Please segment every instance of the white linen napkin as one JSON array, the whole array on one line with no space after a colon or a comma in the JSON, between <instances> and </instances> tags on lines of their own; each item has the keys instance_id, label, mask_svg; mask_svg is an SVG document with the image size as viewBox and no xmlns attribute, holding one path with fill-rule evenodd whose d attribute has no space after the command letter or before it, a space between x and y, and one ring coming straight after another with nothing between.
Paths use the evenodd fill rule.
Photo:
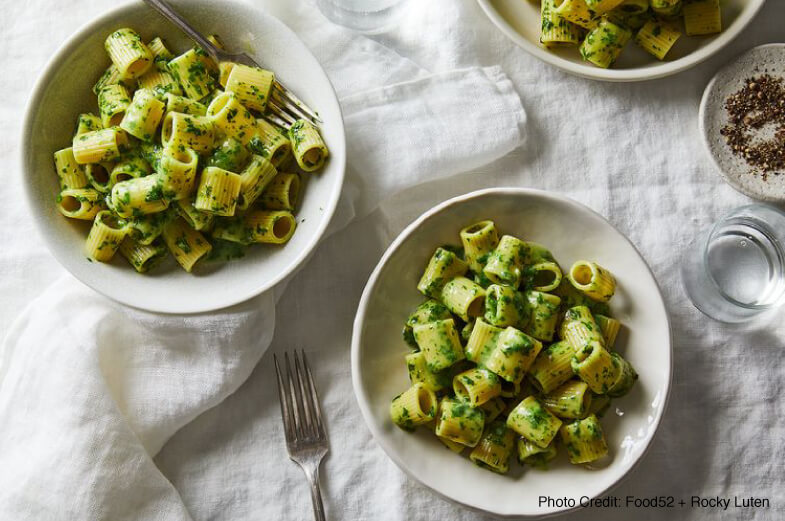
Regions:
<instances>
[{"instance_id":1,"label":"white linen napkin","mask_svg":"<svg viewBox=\"0 0 785 521\"><path fill-rule=\"evenodd\" d=\"M155 466L151 459L179 428L232 393L248 376L271 341L275 322L273 291L231 308L207 315L163 316L126 308L99 295L68 276L60 280L26 308L8 334L0 350L0 499L4 519L23 520L43 519L182 520L191 519L177 492ZM378 86L378 76L368 76L363 92L342 96L348 147L349 169L344 196L330 230L340 229L354 217L366 215L384 199L412 185L473 169L503 156L523 143L525 112L509 80L498 67L467 69L432 75L373 41L332 28L323 35L341 35L345 44L326 65L331 77L340 77L344 69L367 61L369 69L383 62L394 85ZM356 76L351 89L363 83Z\"/></svg>"}]
</instances>

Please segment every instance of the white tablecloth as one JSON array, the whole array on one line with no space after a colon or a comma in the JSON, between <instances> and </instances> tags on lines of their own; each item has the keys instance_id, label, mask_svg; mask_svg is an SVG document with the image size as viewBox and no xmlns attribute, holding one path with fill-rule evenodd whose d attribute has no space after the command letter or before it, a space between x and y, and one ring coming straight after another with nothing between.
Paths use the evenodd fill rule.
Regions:
<instances>
[{"instance_id":1,"label":"white tablecloth","mask_svg":"<svg viewBox=\"0 0 785 521\"><path fill-rule=\"evenodd\" d=\"M528 111L528 140L523 147L479 171L399 194L369 216L331 237L291 283L278 305L279 321L271 348L241 390L176 433L156 458L157 465L174 486L194 520L310 519L310 501L304 477L285 455L271 361L273 353L297 347L308 350L329 422L333 450L323 466L324 496L331 520L482 519L477 515L445 502L406 478L374 443L363 423L351 391L349 357L352 318L366 278L391 239L417 215L446 198L479 188L504 185L530 186L564 193L596 209L630 237L651 265L661 285L672 317L675 359L674 389L661 429L644 461L616 491L617 495L735 496L769 497L773 509L738 511L685 509L670 515L693 519L780 519L785 517L785 399L785 369L781 361L785 330L778 321L759 328L731 327L709 322L689 304L678 281L679 256L697 233L730 208L749 201L718 180L697 130L697 108L703 88L715 70L731 57L752 46L782 39L785 3L771 0L752 26L721 55L676 77L640 84L607 84L568 76L537 61L503 38L471 0L418 1L400 27L374 39L432 73L477 65L500 65L513 81ZM5 332L21 308L64 272L32 231L32 217L18 211L22 192L16 176L23 107L35 78L57 46L86 20L115 3L109 0L58 3L30 0L4 5L0 23L0 93L0 156L5 160L4 183L0 195L0 331ZM596 510L569 516L582 519L665 518L667 511ZM296 6L259 0L309 41L309 32L294 15ZM339 92L348 93L364 78L333 78ZM422 31L441 36L439 46L420 46ZM445 16L444 4L463 1L460 17ZM329 65L336 49L314 47L315 55ZM309 328L286 327L308 320Z\"/></svg>"}]
</instances>

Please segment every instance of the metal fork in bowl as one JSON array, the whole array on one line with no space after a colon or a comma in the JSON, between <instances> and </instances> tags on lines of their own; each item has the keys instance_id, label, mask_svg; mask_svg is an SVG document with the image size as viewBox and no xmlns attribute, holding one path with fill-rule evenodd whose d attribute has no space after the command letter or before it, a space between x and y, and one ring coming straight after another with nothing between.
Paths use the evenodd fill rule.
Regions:
<instances>
[{"instance_id":1,"label":"metal fork in bowl","mask_svg":"<svg viewBox=\"0 0 785 521\"><path fill-rule=\"evenodd\" d=\"M316 112L311 109L280 82L275 79L267 107L269 113L263 115L272 122L284 128L289 128L297 119L304 119L315 125L321 121ZM216 46L195 29L164 0L143 0L149 5L170 21L176 25L218 62L233 62L255 67L262 67L246 53L230 53Z\"/></svg>"},{"instance_id":2,"label":"metal fork in bowl","mask_svg":"<svg viewBox=\"0 0 785 521\"><path fill-rule=\"evenodd\" d=\"M290 364L288 353L284 353L285 375L281 370L277 358L274 354L274 363L277 376L279 396L287 449L290 458L301 466L310 483L314 514L316 521L326 521L319 483L319 465L329 449L327 436L320 406L311 371L303 351L299 356L293 352L294 363Z\"/></svg>"}]
</instances>

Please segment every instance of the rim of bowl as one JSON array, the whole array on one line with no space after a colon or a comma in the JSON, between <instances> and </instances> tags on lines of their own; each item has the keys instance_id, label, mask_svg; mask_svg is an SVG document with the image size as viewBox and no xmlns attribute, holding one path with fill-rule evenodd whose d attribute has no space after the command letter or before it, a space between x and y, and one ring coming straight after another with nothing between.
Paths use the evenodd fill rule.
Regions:
<instances>
[{"instance_id":1,"label":"rim of bowl","mask_svg":"<svg viewBox=\"0 0 785 521\"><path fill-rule=\"evenodd\" d=\"M627 470L601 491L595 497L604 495L621 484L638 466L648 453L669 403L673 379L673 334L670 318L660 286L650 267L635 245L606 218L591 208L569 197L540 189L513 187L500 187L478 190L446 200L422 214L402 231L385 251L370 276L361 296L353 326L351 349L351 364L353 389L364 420L374 439L390 459L411 479L443 498L478 513L489 514L501 519L528 519L553 517L582 509L580 505L544 514L502 514L485 510L444 494L422 481L410 471L387 443L373 420L374 416L369 406L370 400L363 390L360 379L360 337L369 301L382 270L390 258L424 221L449 208L469 200L495 194L520 195L529 195L568 204L582 211L590 213L601 219L622 239L631 247L643 262L653 282L658 295L668 331L668 347L669 361L668 376L662 405L656 413L654 428L649 430L643 451Z\"/></svg>"},{"instance_id":2,"label":"rim of bowl","mask_svg":"<svg viewBox=\"0 0 785 521\"><path fill-rule=\"evenodd\" d=\"M778 43L774 42L756 46L741 52L730 62L717 71L708 83L703 93L699 107L698 124L703 143L708 154L722 179L737 192L760 201L772 203L782 203L785 198L759 193L746 189L743 184L739 182L738 176L730 174L713 151L708 134L710 130L707 123L708 115L707 111L708 99L714 92L720 79L730 70L734 68L743 57L764 48L778 48L785 51L785 43Z\"/></svg>"},{"instance_id":3,"label":"rim of bowl","mask_svg":"<svg viewBox=\"0 0 785 521\"><path fill-rule=\"evenodd\" d=\"M672 62L664 62L652 67L637 67L626 69L604 69L566 60L534 44L525 38L512 27L492 4L493 0L477 0L487 17L511 40L530 54L545 62L571 74L590 79L614 82L631 82L653 80L679 73L700 63L711 57L728 44L746 28L765 3L765 0L750 0L730 26L717 35L708 45Z\"/></svg>"},{"instance_id":4,"label":"rim of bowl","mask_svg":"<svg viewBox=\"0 0 785 521\"><path fill-rule=\"evenodd\" d=\"M338 177L327 201L323 201L324 212L311 240L284 269L274 275L265 283L245 291L240 287L233 297L212 305L186 305L177 310L148 306L144 307L121 300L107 293L98 285L84 281L71 270L70 263L51 246L51 229L40 219L34 219L34 226L50 254L73 276L97 292L114 301L133 308L164 314L194 314L224 309L246 301L272 288L299 268L317 247L333 216L342 192L346 167L346 155L345 132L342 110L333 84L321 64L297 34L280 20L263 9L233 0L223 0L229 10L236 8L256 11L265 18L268 23L280 25L279 29L289 33L302 47L303 51L309 55L330 88L331 100L339 116L340 131L333 137L341 151L336 172ZM32 127L35 113L56 69L56 65L73 53L85 34L95 32L99 26L121 16L125 11L147 8L143 2L130 0L112 8L82 25L60 45L47 62L35 83L26 104L20 143L32 143ZM31 210L36 207L31 185L27 173L35 152L30 146L20 146L20 163L19 174L27 206Z\"/></svg>"}]
</instances>

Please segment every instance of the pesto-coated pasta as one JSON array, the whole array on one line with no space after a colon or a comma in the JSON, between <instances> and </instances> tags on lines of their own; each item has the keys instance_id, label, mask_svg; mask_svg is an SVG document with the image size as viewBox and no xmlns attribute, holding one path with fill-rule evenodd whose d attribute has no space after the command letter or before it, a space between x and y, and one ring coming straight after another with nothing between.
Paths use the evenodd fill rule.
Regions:
<instances>
[{"instance_id":1,"label":"pesto-coated pasta","mask_svg":"<svg viewBox=\"0 0 785 521\"><path fill-rule=\"evenodd\" d=\"M404 355L411 385L418 385L441 398L434 422L419 416L425 426L451 451L460 455L466 446L473 447L468 458L480 467L506 474L513 451L521 464L545 469L556 456L562 443L555 440L560 431L573 463L592 461L608 451L604 440L591 440L583 433L596 431L594 423L608 409L611 400L628 394L638 377L631 364L612 350L621 324L612 315L608 301L614 292L599 283L600 291L576 287L573 278L581 279L581 273L562 278L560 266L547 246L510 235L500 236L493 221L484 220L459 230L462 248L446 243L432 254L416 288L427 297L407 317L401 335L412 351ZM235 219L217 219L213 235L232 241L245 235L242 226L233 229L228 223L239 222ZM392 422L412 431L416 426L403 414L397 396L391 407ZM590 261L579 261L576 265L597 266L593 273L603 269ZM560 340L553 339L558 329Z\"/></svg>"},{"instance_id":2,"label":"pesto-coated pasta","mask_svg":"<svg viewBox=\"0 0 785 521\"><path fill-rule=\"evenodd\" d=\"M660 60L664 59L666 55L676 42L681 35L681 32L676 24L658 20L652 19L642 26L635 36L635 42L646 51Z\"/></svg>"},{"instance_id":3,"label":"pesto-coated pasta","mask_svg":"<svg viewBox=\"0 0 785 521\"><path fill-rule=\"evenodd\" d=\"M608 453L608 448L603 431L598 419L595 415L591 415L584 419L576 421L565 425L560 429L561 438L567 450L570 462L574 464L583 464L598 460Z\"/></svg>"},{"instance_id":4,"label":"pesto-coated pasta","mask_svg":"<svg viewBox=\"0 0 785 521\"><path fill-rule=\"evenodd\" d=\"M83 220L93 220L97 213L104 209L103 194L92 188L68 188L61 191L57 198L57 207L61 214L69 218Z\"/></svg>"},{"instance_id":5,"label":"pesto-coated pasta","mask_svg":"<svg viewBox=\"0 0 785 521\"><path fill-rule=\"evenodd\" d=\"M190 227L182 218L178 217L164 225L162 236L169 250L173 255L175 259L185 271L191 272L196 264L202 259L212 250L212 246L201 233Z\"/></svg>"},{"instance_id":6,"label":"pesto-coated pasta","mask_svg":"<svg viewBox=\"0 0 785 521\"><path fill-rule=\"evenodd\" d=\"M418 290L425 295L435 298L440 298L442 289L446 283L456 277L464 275L468 269L468 265L454 253L443 248L437 248L434 254L431 258L417 286Z\"/></svg>"},{"instance_id":7,"label":"pesto-coated pasta","mask_svg":"<svg viewBox=\"0 0 785 521\"><path fill-rule=\"evenodd\" d=\"M516 433L506 426L504 421L498 421L490 424L477 445L471 452L469 457L476 465L501 474L507 473L509 469L509 460L515 448Z\"/></svg>"},{"instance_id":8,"label":"pesto-coated pasta","mask_svg":"<svg viewBox=\"0 0 785 521\"><path fill-rule=\"evenodd\" d=\"M616 282L612 274L607 270L594 262L585 261L581 260L574 263L570 269L568 277L573 286L580 291L593 300L601 302L606 302L611 299L615 292Z\"/></svg>"},{"instance_id":9,"label":"pesto-coated pasta","mask_svg":"<svg viewBox=\"0 0 785 521\"><path fill-rule=\"evenodd\" d=\"M435 433L440 436L469 447L475 447L479 442L483 433L485 422L485 416L482 409L471 406L456 399L444 397L440 403Z\"/></svg>"},{"instance_id":10,"label":"pesto-coated pasta","mask_svg":"<svg viewBox=\"0 0 785 521\"><path fill-rule=\"evenodd\" d=\"M296 208L306 182L302 172L321 169L329 153L316 127L289 118L290 125L266 113L268 101L276 96L274 72L232 63L218 64L200 47L172 52L160 37L154 35L147 45L132 28L120 28L108 35L104 43L108 65L92 85L93 111L75 114L76 124L71 144L50 151L59 186L55 203L58 211L68 218L94 222L86 250L90 260L109 260L117 248L137 272L146 273L170 252L186 271L190 271L216 247L209 261L227 261L243 257L245 248L255 244L283 245L289 242L297 228ZM123 222L124 241L106 228ZM298 146L298 163L293 162L290 131ZM208 39L220 48L220 39L213 34ZM446 279L432 293L439 298ZM451 385L453 373L446 376L447 387ZM413 331L409 328L410 341L415 344ZM274 126L266 117L281 123ZM101 238L113 234L112 241Z\"/></svg>"},{"instance_id":11,"label":"pesto-coated pasta","mask_svg":"<svg viewBox=\"0 0 785 521\"><path fill-rule=\"evenodd\" d=\"M465 358L464 350L462 345L453 319L447 319L428 323L415 325L413 331L415 341L425 356L428 367L432 371L437 372L447 368Z\"/></svg>"},{"instance_id":12,"label":"pesto-coated pasta","mask_svg":"<svg viewBox=\"0 0 785 521\"><path fill-rule=\"evenodd\" d=\"M533 396L529 396L520 402L509 415L506 423L508 427L543 449L548 446L557 434L562 423L558 418L548 411L538 399Z\"/></svg>"},{"instance_id":13,"label":"pesto-coated pasta","mask_svg":"<svg viewBox=\"0 0 785 521\"><path fill-rule=\"evenodd\" d=\"M456 375L453 379L453 389L457 398L475 407L480 406L501 394L501 383L498 376L494 373L487 369L476 367Z\"/></svg>"},{"instance_id":14,"label":"pesto-coated pasta","mask_svg":"<svg viewBox=\"0 0 785 521\"><path fill-rule=\"evenodd\" d=\"M488 257L498 244L499 239L497 230L493 221L481 221L465 228L460 231L461 242L464 249L465 258L469 268L476 272L481 271L487 262Z\"/></svg>"},{"instance_id":15,"label":"pesto-coated pasta","mask_svg":"<svg viewBox=\"0 0 785 521\"><path fill-rule=\"evenodd\" d=\"M328 149L323 140L317 128L310 123L304 120L298 120L289 128L289 138L291 143L293 155L298 165L303 171L310 172L317 170L323 167L329 155Z\"/></svg>"},{"instance_id":16,"label":"pesto-coated pasta","mask_svg":"<svg viewBox=\"0 0 785 521\"><path fill-rule=\"evenodd\" d=\"M576 45L580 43L583 31L580 26L574 24L561 16L555 11L557 4L557 0L541 0L541 25L540 42L547 47L558 45Z\"/></svg>"},{"instance_id":17,"label":"pesto-coated pasta","mask_svg":"<svg viewBox=\"0 0 785 521\"><path fill-rule=\"evenodd\" d=\"M166 256L167 252L165 244L160 239L149 244L143 244L127 236L120 245L118 251L125 258L138 273L146 273Z\"/></svg>"},{"instance_id":18,"label":"pesto-coated pasta","mask_svg":"<svg viewBox=\"0 0 785 521\"><path fill-rule=\"evenodd\" d=\"M719 0L689 0L684 3L682 10L684 18L685 31L687 35L691 36L698 35L706 35L720 32L722 30L721 11Z\"/></svg>"},{"instance_id":19,"label":"pesto-coated pasta","mask_svg":"<svg viewBox=\"0 0 785 521\"><path fill-rule=\"evenodd\" d=\"M300 191L301 182L299 174L287 172L281 172L276 175L265 187L260 197L260 202L264 208L272 210L286 210L293 211L296 207ZM265 166L268 171L275 168L272 164L261 156L258 156L261 162L266 162Z\"/></svg>"},{"instance_id":20,"label":"pesto-coated pasta","mask_svg":"<svg viewBox=\"0 0 785 521\"><path fill-rule=\"evenodd\" d=\"M608 17L603 17L595 28L591 29L579 48L581 55L585 61L588 61L597 66L603 68L608 68L616 61L624 47L630 39L632 35L630 30L612 21Z\"/></svg>"},{"instance_id":21,"label":"pesto-coated pasta","mask_svg":"<svg viewBox=\"0 0 785 521\"><path fill-rule=\"evenodd\" d=\"M459 316L465 321L482 315L484 308L485 290L480 286L474 282L464 277L458 276L448 281L444 286L440 294L440 301L453 313Z\"/></svg>"},{"instance_id":22,"label":"pesto-coated pasta","mask_svg":"<svg viewBox=\"0 0 785 521\"><path fill-rule=\"evenodd\" d=\"M60 183L61 189L73 189L84 188L89 185L89 181L82 165L77 163L73 153L73 149L70 147L58 151L54 153L54 161L55 167Z\"/></svg>"},{"instance_id":23,"label":"pesto-coated pasta","mask_svg":"<svg viewBox=\"0 0 785 521\"><path fill-rule=\"evenodd\" d=\"M143 141L151 142L155 137L156 131L164 114L164 103L157 99L153 91L148 89L140 88L134 94L132 102L127 108L119 125L124 130L129 134Z\"/></svg>"},{"instance_id":24,"label":"pesto-coated pasta","mask_svg":"<svg viewBox=\"0 0 785 521\"><path fill-rule=\"evenodd\" d=\"M110 261L121 244L128 234L128 230L127 223L123 220L118 218L106 209L96 214L85 244L85 252L88 258L94 260L101 262L106 262Z\"/></svg>"},{"instance_id":25,"label":"pesto-coated pasta","mask_svg":"<svg viewBox=\"0 0 785 521\"><path fill-rule=\"evenodd\" d=\"M149 48L142 41L140 35L130 28L123 28L115 31L109 35L105 41L105 48L114 65L122 78L137 78L146 72L153 63L153 55Z\"/></svg>"},{"instance_id":26,"label":"pesto-coated pasta","mask_svg":"<svg viewBox=\"0 0 785 521\"><path fill-rule=\"evenodd\" d=\"M435 394L420 383L415 383L412 387L400 395L394 398L390 406L390 415L394 423L403 429L410 430L419 425L427 423L434 419L438 403Z\"/></svg>"},{"instance_id":27,"label":"pesto-coated pasta","mask_svg":"<svg viewBox=\"0 0 785 521\"><path fill-rule=\"evenodd\" d=\"M563 19L569 22L579 26L585 29L592 29L598 24L598 17L597 13L591 10L588 6L585 0L563 0L560 2L556 2L556 6L554 12Z\"/></svg>"},{"instance_id":28,"label":"pesto-coated pasta","mask_svg":"<svg viewBox=\"0 0 785 521\"><path fill-rule=\"evenodd\" d=\"M234 64L229 71L228 75L224 84L226 91L234 93L242 104L251 109L262 113L265 111L275 78L274 74L270 71L259 68L241 64Z\"/></svg>"}]
</instances>

